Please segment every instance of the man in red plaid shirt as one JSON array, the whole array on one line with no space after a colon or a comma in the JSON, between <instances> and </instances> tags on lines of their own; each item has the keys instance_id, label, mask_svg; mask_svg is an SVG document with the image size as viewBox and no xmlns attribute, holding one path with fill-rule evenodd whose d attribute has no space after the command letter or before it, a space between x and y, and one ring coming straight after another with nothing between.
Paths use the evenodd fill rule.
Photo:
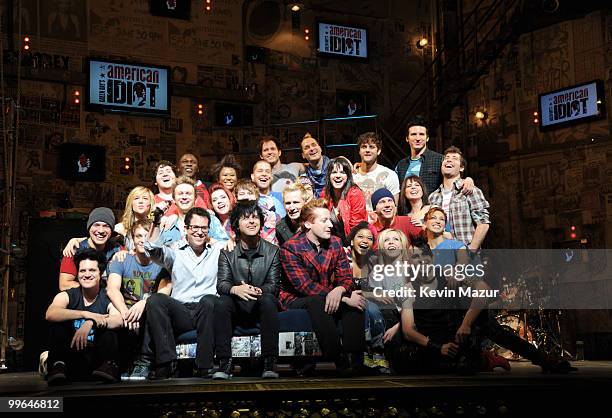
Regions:
<instances>
[{"instance_id":1,"label":"man in red plaid shirt","mask_svg":"<svg viewBox=\"0 0 612 418\"><path fill-rule=\"evenodd\" d=\"M315 199L303 206L301 214L303 232L285 242L281 250L280 259L285 274L281 281L280 300L283 309L307 309L313 328L324 356L334 361L341 375L349 375L363 370L363 354L365 347L364 312L366 301L359 290L354 290L351 269L339 238L331 235L332 228L331 217L325 199ZM338 320L342 322L342 344L337 325Z\"/></svg>"}]
</instances>

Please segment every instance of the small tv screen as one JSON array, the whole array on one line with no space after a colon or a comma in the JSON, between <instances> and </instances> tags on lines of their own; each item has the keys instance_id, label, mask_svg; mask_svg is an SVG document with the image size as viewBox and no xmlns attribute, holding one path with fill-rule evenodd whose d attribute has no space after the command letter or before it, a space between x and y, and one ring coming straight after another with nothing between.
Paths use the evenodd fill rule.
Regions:
<instances>
[{"instance_id":1,"label":"small tv screen","mask_svg":"<svg viewBox=\"0 0 612 418\"><path fill-rule=\"evenodd\" d=\"M86 144L72 143L64 143L59 148L60 152L59 165L59 177L65 180L78 181L104 181L106 170L106 154L105 147Z\"/></svg>"},{"instance_id":2,"label":"small tv screen","mask_svg":"<svg viewBox=\"0 0 612 418\"><path fill-rule=\"evenodd\" d=\"M169 67L135 63L90 59L88 59L88 85L86 103L86 109L92 111L112 111L170 116Z\"/></svg>"},{"instance_id":3,"label":"small tv screen","mask_svg":"<svg viewBox=\"0 0 612 418\"><path fill-rule=\"evenodd\" d=\"M251 126L253 123L253 118L252 107L248 105L225 103L215 103L215 125L221 127L230 127Z\"/></svg>"},{"instance_id":4,"label":"small tv screen","mask_svg":"<svg viewBox=\"0 0 612 418\"><path fill-rule=\"evenodd\" d=\"M365 93L349 91L337 91L336 96L336 117L350 117L367 115L368 111L367 107L368 103L367 96Z\"/></svg>"}]
</instances>

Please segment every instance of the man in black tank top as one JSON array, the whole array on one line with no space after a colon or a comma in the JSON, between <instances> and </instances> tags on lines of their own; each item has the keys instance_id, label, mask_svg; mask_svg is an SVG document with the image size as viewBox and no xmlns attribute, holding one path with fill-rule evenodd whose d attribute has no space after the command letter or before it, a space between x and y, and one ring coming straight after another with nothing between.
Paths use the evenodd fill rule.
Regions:
<instances>
[{"instance_id":1,"label":"man in black tank top","mask_svg":"<svg viewBox=\"0 0 612 418\"><path fill-rule=\"evenodd\" d=\"M47 380L49 385L63 385L69 380L79 380L93 378L108 383L117 382L119 378L119 369L116 361L118 356L118 339L115 329L123 327L123 320L119 312L112 304L105 289L100 288L100 275L105 269L106 260L103 254L97 252L93 249L87 249L75 255L75 262L77 269L77 277L80 287L68 289L57 294L46 312L46 319L49 323L50 339L50 347L48 360L49 370Z\"/></svg>"}]
</instances>

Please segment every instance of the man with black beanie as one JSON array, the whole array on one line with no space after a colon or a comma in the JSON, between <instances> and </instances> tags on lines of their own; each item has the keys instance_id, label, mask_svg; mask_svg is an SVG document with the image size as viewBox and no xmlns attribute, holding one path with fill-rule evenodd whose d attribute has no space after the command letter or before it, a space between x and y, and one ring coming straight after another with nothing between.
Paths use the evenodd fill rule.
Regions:
<instances>
[{"instance_id":1,"label":"man with black beanie","mask_svg":"<svg viewBox=\"0 0 612 418\"><path fill-rule=\"evenodd\" d=\"M87 223L88 238L80 243L77 252L90 248L94 249L105 254L106 262L110 261L114 254L122 248L120 244L112 238L114 236L113 231L115 224L115 217L111 209L104 207L99 207L92 210L89 215ZM64 256L61 262L59 278L59 290L66 290L72 288L79 287L79 283L76 279L77 271L73 257ZM104 281L106 277L106 272L104 272Z\"/></svg>"}]
</instances>

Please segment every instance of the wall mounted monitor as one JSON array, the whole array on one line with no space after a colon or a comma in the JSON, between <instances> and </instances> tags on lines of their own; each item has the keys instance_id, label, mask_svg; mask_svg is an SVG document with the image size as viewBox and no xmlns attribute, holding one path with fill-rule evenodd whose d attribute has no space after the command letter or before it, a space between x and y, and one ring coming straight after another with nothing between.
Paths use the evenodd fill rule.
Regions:
<instances>
[{"instance_id":1,"label":"wall mounted monitor","mask_svg":"<svg viewBox=\"0 0 612 418\"><path fill-rule=\"evenodd\" d=\"M544 131L573 125L604 118L606 114L605 107L605 94L603 81L598 80L585 83L539 95L539 122L540 130Z\"/></svg>"},{"instance_id":2,"label":"wall mounted monitor","mask_svg":"<svg viewBox=\"0 0 612 418\"><path fill-rule=\"evenodd\" d=\"M92 111L110 111L170 116L170 100L169 67L145 64L93 59L88 59L87 64L88 82L86 92L86 109Z\"/></svg>"},{"instance_id":3,"label":"wall mounted monitor","mask_svg":"<svg viewBox=\"0 0 612 418\"><path fill-rule=\"evenodd\" d=\"M253 111L251 106L242 104L217 102L215 105L215 125L219 127L228 127L253 126Z\"/></svg>"},{"instance_id":4,"label":"wall mounted monitor","mask_svg":"<svg viewBox=\"0 0 612 418\"><path fill-rule=\"evenodd\" d=\"M352 26L335 24L326 22L317 22L317 47L319 54L332 57L360 59L364 60L368 58L368 29Z\"/></svg>"},{"instance_id":5,"label":"wall mounted monitor","mask_svg":"<svg viewBox=\"0 0 612 418\"><path fill-rule=\"evenodd\" d=\"M106 168L106 152L104 147L86 144L76 143L64 143L59 146L59 150L60 154L58 164L58 171L59 177L65 180L78 181L96 181L100 182L105 180Z\"/></svg>"}]
</instances>

